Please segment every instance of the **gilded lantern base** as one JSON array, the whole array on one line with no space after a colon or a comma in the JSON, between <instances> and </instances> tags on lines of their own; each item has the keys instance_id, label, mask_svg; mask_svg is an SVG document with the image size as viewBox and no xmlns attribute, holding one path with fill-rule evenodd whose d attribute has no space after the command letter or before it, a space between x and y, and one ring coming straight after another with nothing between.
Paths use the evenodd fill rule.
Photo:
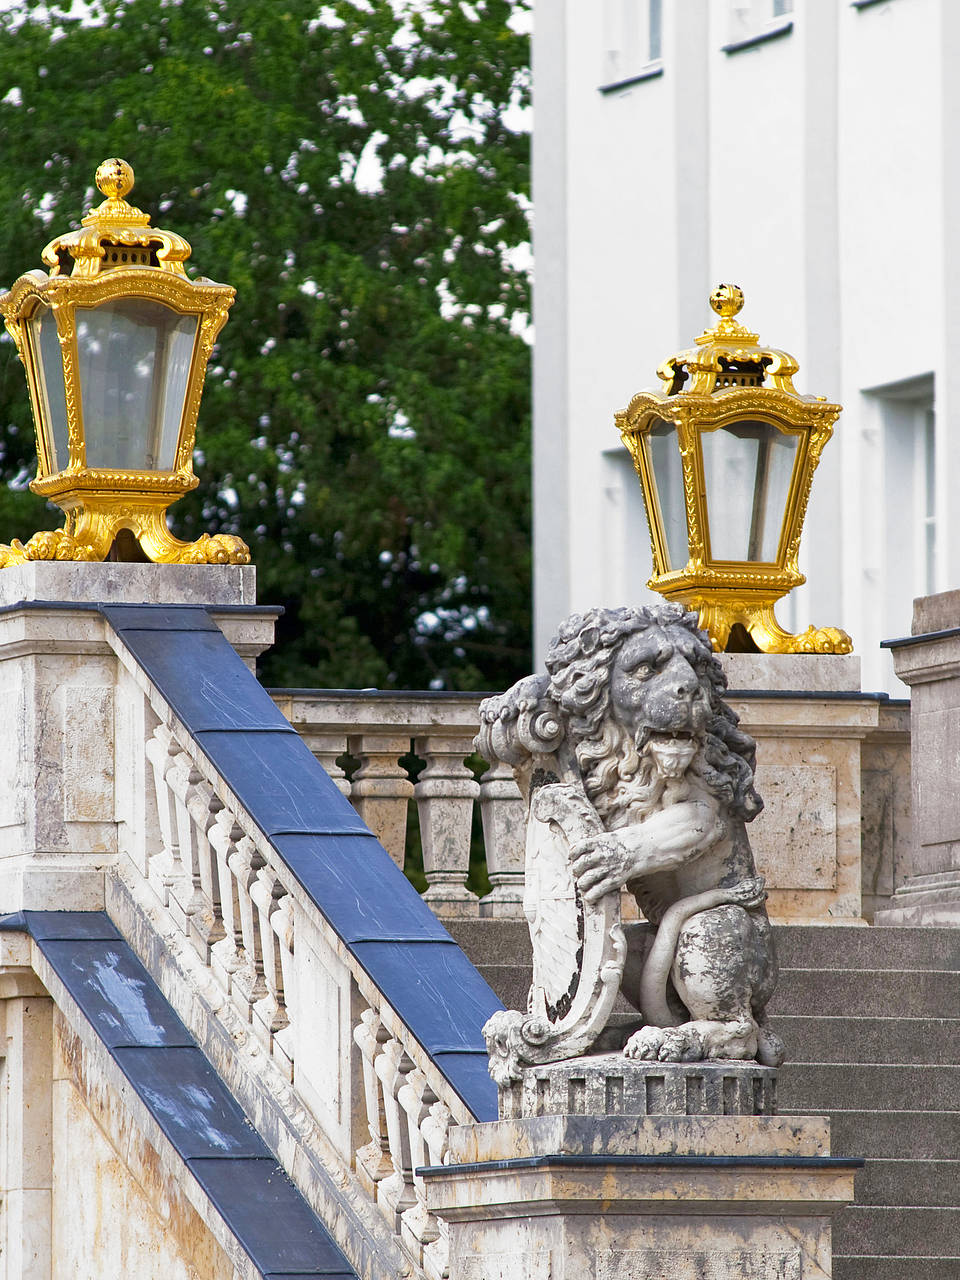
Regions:
<instances>
[{"instance_id":1,"label":"gilded lantern base","mask_svg":"<svg viewBox=\"0 0 960 1280\"><path fill-rule=\"evenodd\" d=\"M728 594L712 590L708 597L687 589L665 591L653 581L649 581L648 586L698 614L698 626L710 635L714 649L720 652L749 647L736 644L740 627L759 652L773 654L850 654L853 649L852 640L844 630L833 627L816 628L811 625L803 632L794 634L783 628L775 618L774 605L784 593L752 599L733 593Z\"/></svg>"},{"instance_id":2,"label":"gilded lantern base","mask_svg":"<svg viewBox=\"0 0 960 1280\"><path fill-rule=\"evenodd\" d=\"M0 568L41 560L104 562L110 555L120 534L126 529L137 542L145 558L155 563L208 564L249 564L251 558L249 548L239 537L229 534L204 534L195 542L184 542L170 533L166 521L166 509L197 481L191 476L193 483L176 481L167 488L148 494L127 491L123 488L109 490L87 487L79 477L73 477L68 493L54 492L57 487L48 480L34 483L31 487L53 500L65 511L66 519L62 529L37 532L25 543L15 539L10 545L0 545ZM130 483L131 490L145 479L140 477Z\"/></svg>"}]
</instances>

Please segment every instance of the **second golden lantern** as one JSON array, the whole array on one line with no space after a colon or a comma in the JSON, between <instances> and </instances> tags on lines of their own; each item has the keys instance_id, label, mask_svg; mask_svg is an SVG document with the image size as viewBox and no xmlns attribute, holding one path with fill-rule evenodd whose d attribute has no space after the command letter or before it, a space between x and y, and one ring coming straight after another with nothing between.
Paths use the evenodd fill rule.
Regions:
<instances>
[{"instance_id":1,"label":"second golden lantern","mask_svg":"<svg viewBox=\"0 0 960 1280\"><path fill-rule=\"evenodd\" d=\"M835 627L813 628L795 635L781 627L774 615L774 604L805 579L798 566L800 539L814 472L842 408L822 398L798 394L791 381L799 366L788 353L760 345L759 337L735 320L744 303L741 289L725 283L712 292L709 303L720 320L696 339L696 345L667 359L658 370L663 390L639 392L615 419L641 481L652 545L653 573L647 586L696 613L717 650L777 653L850 653L853 644L845 632Z\"/></svg>"}]
</instances>

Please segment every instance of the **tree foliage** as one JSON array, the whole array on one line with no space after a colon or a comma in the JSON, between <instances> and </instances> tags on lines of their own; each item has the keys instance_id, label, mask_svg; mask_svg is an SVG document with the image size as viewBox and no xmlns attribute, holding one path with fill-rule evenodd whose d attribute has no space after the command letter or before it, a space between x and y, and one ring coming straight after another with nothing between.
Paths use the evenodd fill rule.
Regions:
<instances>
[{"instance_id":1,"label":"tree foliage","mask_svg":"<svg viewBox=\"0 0 960 1280\"><path fill-rule=\"evenodd\" d=\"M22 0L0 18L0 131L5 138L0 183L0 281L37 266L45 239L76 224L94 198L92 172L106 155L124 156L137 171L133 202L192 243L192 271L235 285L238 297L209 369L198 429L198 490L172 508L173 525L182 538L220 530L240 533L252 546L260 598L288 610L263 676L276 684L470 688L501 687L529 667L529 349L516 329L528 309L528 281L517 251L527 242L528 137L510 122L528 100L527 37L516 27L530 0L112 0L66 10ZM0 537L24 536L59 519L25 488L34 466L34 443L22 373L8 340L0 346Z\"/></svg>"}]
</instances>

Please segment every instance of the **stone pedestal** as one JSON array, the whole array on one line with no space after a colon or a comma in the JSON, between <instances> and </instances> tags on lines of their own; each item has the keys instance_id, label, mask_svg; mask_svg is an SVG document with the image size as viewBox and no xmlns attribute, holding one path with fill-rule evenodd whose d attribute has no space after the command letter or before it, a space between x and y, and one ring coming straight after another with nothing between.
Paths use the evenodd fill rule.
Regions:
<instances>
[{"instance_id":1,"label":"stone pedestal","mask_svg":"<svg viewBox=\"0 0 960 1280\"><path fill-rule=\"evenodd\" d=\"M855 656L720 654L729 687L728 701L757 745L756 785L766 807L747 829L759 871L765 876L769 893L767 912L776 923L855 922L864 920L863 888L866 883L870 910L909 833L901 813L907 788L907 733L891 736L891 724L880 720L885 698L860 691L860 660ZM877 776L883 795L863 783L873 739L884 739L883 772ZM866 869L862 858L861 831L863 825L875 835ZM881 809L888 821L875 820L874 809ZM896 803L891 799L898 784L903 795Z\"/></svg>"},{"instance_id":2,"label":"stone pedestal","mask_svg":"<svg viewBox=\"0 0 960 1280\"><path fill-rule=\"evenodd\" d=\"M915 825L911 854L889 907L878 912L874 923L896 925L960 925L960 591L955 590L915 600L911 636L886 642L892 653L896 675L911 687L911 766Z\"/></svg>"},{"instance_id":3,"label":"stone pedestal","mask_svg":"<svg viewBox=\"0 0 960 1280\"><path fill-rule=\"evenodd\" d=\"M510 1120L559 1115L572 1116L768 1116L775 1115L777 1070L752 1062L730 1061L721 1062L665 1063L630 1060L618 1052L599 1054L524 1069L521 1081L499 1088L500 1120Z\"/></svg>"},{"instance_id":4,"label":"stone pedestal","mask_svg":"<svg viewBox=\"0 0 960 1280\"><path fill-rule=\"evenodd\" d=\"M580 1076L598 1083L619 1081L623 1100L647 1099L651 1077L674 1077L663 1093L677 1109L669 1114L541 1114L452 1129L448 1165L423 1170L429 1208L449 1225L450 1280L732 1280L824 1280L831 1276L831 1216L853 1198L853 1173L862 1162L830 1158L827 1119L745 1114L680 1114L680 1100L689 1098L688 1080L716 1072L747 1083L733 1091L740 1104L754 1095L755 1064L639 1064L610 1056L537 1069L535 1080L518 1085L519 1098L551 1105ZM713 1093L709 1105L723 1108L725 1092Z\"/></svg>"},{"instance_id":5,"label":"stone pedestal","mask_svg":"<svg viewBox=\"0 0 960 1280\"><path fill-rule=\"evenodd\" d=\"M95 603L203 604L249 664L272 643L274 616L246 608L255 601L255 571L252 567L55 562L34 562L0 571L0 719L6 730L0 737L0 907L4 912L55 907L76 910L103 908L103 872L117 857L119 795L116 751L129 732L119 688L124 676L108 638L110 629Z\"/></svg>"}]
</instances>

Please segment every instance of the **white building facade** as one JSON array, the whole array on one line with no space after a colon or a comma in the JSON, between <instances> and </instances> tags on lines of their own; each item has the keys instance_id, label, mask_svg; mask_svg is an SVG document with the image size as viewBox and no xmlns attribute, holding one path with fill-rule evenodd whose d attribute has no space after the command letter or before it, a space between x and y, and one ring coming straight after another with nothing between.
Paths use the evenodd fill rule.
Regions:
<instances>
[{"instance_id":1,"label":"white building facade","mask_svg":"<svg viewBox=\"0 0 960 1280\"><path fill-rule=\"evenodd\" d=\"M656 385L656 368L666 355L688 345L712 318L707 295L721 280L740 284L747 298L740 319L767 343L792 351L801 363L796 387L845 406L817 473L800 552L808 583L777 609L784 626L843 626L862 658L863 687L905 694L879 641L909 633L912 598L960 583L960 437L950 427L960 408L960 149L952 122L960 119L960 3L949 0L540 0L534 33L535 369L534 485L536 662L564 614L596 604L637 603L649 598L650 547L639 484L612 419L638 389Z\"/></svg>"}]
</instances>

